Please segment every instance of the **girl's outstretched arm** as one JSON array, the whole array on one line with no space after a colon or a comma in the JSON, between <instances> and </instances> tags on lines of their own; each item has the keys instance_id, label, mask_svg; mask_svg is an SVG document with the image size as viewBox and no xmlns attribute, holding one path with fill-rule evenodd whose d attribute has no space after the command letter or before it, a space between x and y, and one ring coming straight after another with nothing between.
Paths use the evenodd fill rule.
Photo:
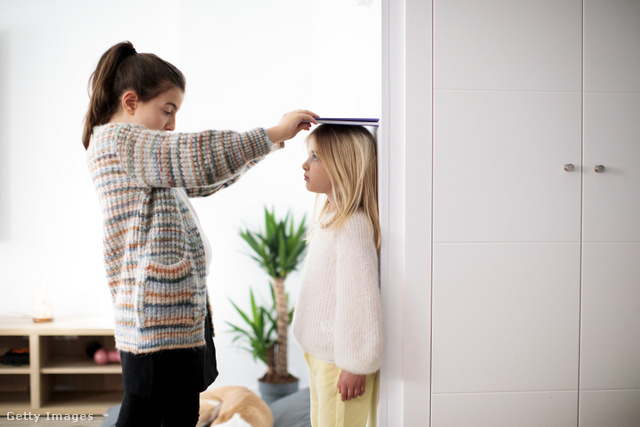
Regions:
<instances>
[{"instance_id":1,"label":"girl's outstretched arm","mask_svg":"<svg viewBox=\"0 0 640 427\"><path fill-rule=\"evenodd\" d=\"M259 128L244 132L210 130L196 133L177 133L161 131L152 131L140 125L114 125L117 155L126 173L141 185L149 187L179 187L193 189L200 187L215 186L215 190L222 188L237 180L237 175L252 166L274 149L274 144L291 138L303 129L307 129L311 125L300 121L316 121L305 109L283 115L279 124L267 130Z\"/></svg>"},{"instance_id":2,"label":"girl's outstretched arm","mask_svg":"<svg viewBox=\"0 0 640 427\"><path fill-rule=\"evenodd\" d=\"M309 130L311 122L315 122L316 115L310 111L306 110L298 110L284 115L278 125L266 130L268 136L271 142L279 144L280 149L284 145L284 141L293 137L301 130ZM259 162L259 160L255 160L250 162L239 172L224 182L211 185L196 187L190 187L185 189L189 197L205 197L231 185L237 181L241 176L245 172Z\"/></svg>"},{"instance_id":3,"label":"girl's outstretched arm","mask_svg":"<svg viewBox=\"0 0 640 427\"><path fill-rule=\"evenodd\" d=\"M263 129L256 129L242 133L230 131L208 131L196 133L172 133L164 131L152 131L140 125L125 125L115 124L116 153L127 175L143 187L178 187L189 188L220 184L230 179L247 165L250 161L260 159L272 151L271 142Z\"/></svg>"}]
</instances>

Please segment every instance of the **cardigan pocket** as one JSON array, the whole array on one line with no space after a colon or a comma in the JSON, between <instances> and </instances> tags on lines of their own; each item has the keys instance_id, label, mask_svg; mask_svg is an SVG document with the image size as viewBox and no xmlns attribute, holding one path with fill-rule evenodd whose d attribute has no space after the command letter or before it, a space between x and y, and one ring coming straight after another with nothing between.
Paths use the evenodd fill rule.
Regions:
<instances>
[{"instance_id":1,"label":"cardigan pocket","mask_svg":"<svg viewBox=\"0 0 640 427\"><path fill-rule=\"evenodd\" d=\"M138 298L138 309L141 327L145 328L162 327L193 327L201 322L205 315L205 304L200 301L198 287L198 276L193 274L190 258L186 258L177 263L169 265L164 265L149 259L145 271L145 279L143 289Z\"/></svg>"}]
</instances>

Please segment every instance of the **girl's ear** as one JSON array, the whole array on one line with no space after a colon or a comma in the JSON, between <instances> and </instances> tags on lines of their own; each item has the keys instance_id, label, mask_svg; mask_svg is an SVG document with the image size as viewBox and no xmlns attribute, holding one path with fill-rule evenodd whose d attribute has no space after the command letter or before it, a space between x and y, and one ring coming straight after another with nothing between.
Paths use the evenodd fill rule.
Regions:
<instances>
[{"instance_id":1,"label":"girl's ear","mask_svg":"<svg viewBox=\"0 0 640 427\"><path fill-rule=\"evenodd\" d=\"M131 115L134 114L139 102L139 98L135 91L129 90L122 95L121 104L122 107L125 112Z\"/></svg>"}]
</instances>

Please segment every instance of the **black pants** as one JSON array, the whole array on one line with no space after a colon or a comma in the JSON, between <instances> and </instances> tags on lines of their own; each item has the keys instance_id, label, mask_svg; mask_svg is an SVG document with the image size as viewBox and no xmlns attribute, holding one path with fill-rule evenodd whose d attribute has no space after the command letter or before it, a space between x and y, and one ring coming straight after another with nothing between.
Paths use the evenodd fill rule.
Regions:
<instances>
[{"instance_id":1,"label":"black pants","mask_svg":"<svg viewBox=\"0 0 640 427\"><path fill-rule=\"evenodd\" d=\"M199 393L207 389L218 375L210 312L205 318L205 346L197 348L166 350L148 354L138 355L121 351L123 378L123 386L125 393L116 425L118 427L189 427L196 426L199 415Z\"/></svg>"},{"instance_id":2,"label":"black pants","mask_svg":"<svg viewBox=\"0 0 640 427\"><path fill-rule=\"evenodd\" d=\"M199 393L174 393L154 398L139 396L126 392L121 406L117 422L115 427L195 427L197 423L199 415Z\"/></svg>"}]
</instances>

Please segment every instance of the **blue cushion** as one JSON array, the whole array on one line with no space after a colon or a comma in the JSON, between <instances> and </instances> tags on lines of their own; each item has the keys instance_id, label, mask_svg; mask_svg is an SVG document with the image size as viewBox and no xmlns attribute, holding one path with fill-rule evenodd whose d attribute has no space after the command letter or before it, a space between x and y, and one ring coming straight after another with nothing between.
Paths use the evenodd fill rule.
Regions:
<instances>
[{"instance_id":1,"label":"blue cushion","mask_svg":"<svg viewBox=\"0 0 640 427\"><path fill-rule=\"evenodd\" d=\"M270 406L274 419L274 427L311 427L310 414L310 393L307 387L273 402Z\"/></svg>"},{"instance_id":2,"label":"blue cushion","mask_svg":"<svg viewBox=\"0 0 640 427\"><path fill-rule=\"evenodd\" d=\"M101 427L115 427L116 423L119 413L121 405L122 404L118 404L111 407L110 407L104 415L103 421L101 425Z\"/></svg>"}]
</instances>

